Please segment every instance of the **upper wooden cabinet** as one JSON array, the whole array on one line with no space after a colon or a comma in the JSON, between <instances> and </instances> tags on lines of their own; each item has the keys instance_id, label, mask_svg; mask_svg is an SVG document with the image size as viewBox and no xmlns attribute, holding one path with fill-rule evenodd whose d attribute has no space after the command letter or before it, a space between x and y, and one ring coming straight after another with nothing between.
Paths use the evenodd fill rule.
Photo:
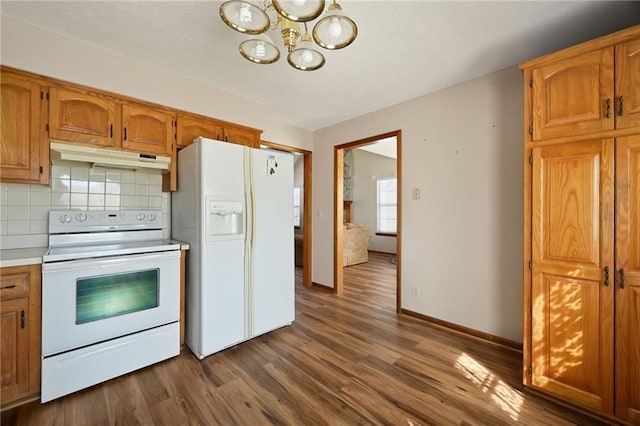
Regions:
<instances>
[{"instance_id":1,"label":"upper wooden cabinet","mask_svg":"<svg viewBox=\"0 0 640 426\"><path fill-rule=\"evenodd\" d=\"M224 131L224 141L238 144L256 148L259 148L260 142L260 136L261 132L253 129L231 126L225 126Z\"/></svg>"},{"instance_id":2,"label":"upper wooden cabinet","mask_svg":"<svg viewBox=\"0 0 640 426\"><path fill-rule=\"evenodd\" d=\"M552 139L569 134L578 135L603 130L613 129L614 123L613 100L613 48L607 48L569 59L532 69L533 125L533 140Z\"/></svg>"},{"instance_id":3,"label":"upper wooden cabinet","mask_svg":"<svg viewBox=\"0 0 640 426\"><path fill-rule=\"evenodd\" d=\"M30 183L48 183L49 179L48 167L49 157L49 149L44 149L41 143L45 136L44 116L46 109L45 93L38 82L18 74L3 71L0 76L1 118L0 129L0 177L3 182Z\"/></svg>"},{"instance_id":4,"label":"upper wooden cabinet","mask_svg":"<svg viewBox=\"0 0 640 426\"><path fill-rule=\"evenodd\" d=\"M640 38L628 42L617 45L615 50L616 68L616 93L617 97L616 112L616 128L625 128L640 127Z\"/></svg>"},{"instance_id":5,"label":"upper wooden cabinet","mask_svg":"<svg viewBox=\"0 0 640 426\"><path fill-rule=\"evenodd\" d=\"M526 70L529 74L529 85L531 92L530 131L532 140L536 141L583 135L610 130L636 127L640 127L640 38L556 60L540 60L538 64Z\"/></svg>"},{"instance_id":6,"label":"upper wooden cabinet","mask_svg":"<svg viewBox=\"0 0 640 426\"><path fill-rule=\"evenodd\" d=\"M175 121L174 116L165 111L140 105L128 104L122 104L122 148L139 152L163 155L172 155L172 146L175 136L174 127Z\"/></svg>"},{"instance_id":7,"label":"upper wooden cabinet","mask_svg":"<svg viewBox=\"0 0 640 426\"><path fill-rule=\"evenodd\" d=\"M115 100L94 95L62 88L50 87L49 92L50 97L49 118L49 134L50 138L59 140L88 143L94 145L108 147L116 147L116 140L114 131L116 112L116 104Z\"/></svg>"},{"instance_id":8,"label":"upper wooden cabinet","mask_svg":"<svg viewBox=\"0 0 640 426\"><path fill-rule=\"evenodd\" d=\"M212 139L253 147L259 147L261 131L255 129L233 125L215 120L197 116L179 115L178 119L177 140L179 149L192 143L194 139L201 136Z\"/></svg>"},{"instance_id":9,"label":"upper wooden cabinet","mask_svg":"<svg viewBox=\"0 0 640 426\"><path fill-rule=\"evenodd\" d=\"M224 134L224 128L221 122L204 118L199 118L183 115L178 115L177 138L177 144L178 148L186 147L190 144L198 137L204 137L217 140L223 140Z\"/></svg>"}]
</instances>

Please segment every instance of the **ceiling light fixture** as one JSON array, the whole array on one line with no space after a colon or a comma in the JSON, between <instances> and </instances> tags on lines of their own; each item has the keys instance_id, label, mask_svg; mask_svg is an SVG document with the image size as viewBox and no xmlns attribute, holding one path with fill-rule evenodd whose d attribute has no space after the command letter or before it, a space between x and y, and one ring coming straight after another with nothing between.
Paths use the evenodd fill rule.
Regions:
<instances>
[{"instance_id":1,"label":"ceiling light fixture","mask_svg":"<svg viewBox=\"0 0 640 426\"><path fill-rule=\"evenodd\" d=\"M256 4L254 0L229 0L221 5L219 11L222 20L231 28L241 33L249 35L249 38L241 43L239 49L242 56L253 63L268 64L276 62L280 57L280 51L271 38L266 34L268 30L279 30L284 45L288 51L287 62L297 70L310 71L321 68L325 63L325 57L317 48L318 46L330 50L341 49L350 45L355 40L358 31L355 22L344 14L340 5L334 0L327 8L325 15L313 26L312 35L308 34L307 23L319 17L324 10L325 0L265 0L262 8ZM301 34L301 23L305 29Z\"/></svg>"}]
</instances>

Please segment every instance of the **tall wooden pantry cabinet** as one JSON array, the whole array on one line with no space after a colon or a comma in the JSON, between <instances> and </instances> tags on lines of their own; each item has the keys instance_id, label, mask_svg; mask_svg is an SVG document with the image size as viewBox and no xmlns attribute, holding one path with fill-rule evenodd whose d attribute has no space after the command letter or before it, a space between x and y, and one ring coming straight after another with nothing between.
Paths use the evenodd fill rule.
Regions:
<instances>
[{"instance_id":1,"label":"tall wooden pantry cabinet","mask_svg":"<svg viewBox=\"0 0 640 426\"><path fill-rule=\"evenodd\" d=\"M640 424L640 25L523 63L525 111L525 153L524 342L523 381L529 387L600 414L616 417L631 424Z\"/></svg>"}]
</instances>

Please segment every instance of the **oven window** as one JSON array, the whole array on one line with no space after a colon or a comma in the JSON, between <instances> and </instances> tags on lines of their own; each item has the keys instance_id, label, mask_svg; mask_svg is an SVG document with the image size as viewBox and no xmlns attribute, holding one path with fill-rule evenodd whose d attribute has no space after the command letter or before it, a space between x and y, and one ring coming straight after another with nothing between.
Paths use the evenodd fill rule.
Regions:
<instances>
[{"instance_id":1,"label":"oven window","mask_svg":"<svg viewBox=\"0 0 640 426\"><path fill-rule=\"evenodd\" d=\"M159 307L159 269L116 274L97 277L78 279L76 285L76 325L153 308Z\"/></svg>"}]
</instances>

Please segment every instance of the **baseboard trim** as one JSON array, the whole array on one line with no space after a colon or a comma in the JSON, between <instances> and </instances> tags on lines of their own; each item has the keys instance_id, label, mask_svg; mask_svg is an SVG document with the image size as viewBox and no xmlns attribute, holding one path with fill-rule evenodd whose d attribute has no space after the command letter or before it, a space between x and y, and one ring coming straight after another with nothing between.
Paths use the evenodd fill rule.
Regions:
<instances>
[{"instance_id":1,"label":"baseboard trim","mask_svg":"<svg viewBox=\"0 0 640 426\"><path fill-rule=\"evenodd\" d=\"M401 313L423 320L433 325L484 340L517 351L522 352L523 348L522 344L511 340L473 329L449 322L409 310L402 308Z\"/></svg>"},{"instance_id":2,"label":"baseboard trim","mask_svg":"<svg viewBox=\"0 0 640 426\"><path fill-rule=\"evenodd\" d=\"M524 385L523 390L526 393L534 395L554 404L579 413L592 418L596 420L600 423L604 423L610 425L619 425L623 426L629 424L617 417L598 412L561 399L560 398L546 393L532 386Z\"/></svg>"},{"instance_id":3,"label":"baseboard trim","mask_svg":"<svg viewBox=\"0 0 640 426\"><path fill-rule=\"evenodd\" d=\"M8 411L9 410L25 404L40 400L40 393L38 393L20 398L7 403L2 402L0 408L0 412Z\"/></svg>"},{"instance_id":4,"label":"baseboard trim","mask_svg":"<svg viewBox=\"0 0 640 426\"><path fill-rule=\"evenodd\" d=\"M321 284L314 282L312 282L311 288L317 289L321 291L330 293L334 293L334 288Z\"/></svg>"}]
</instances>

